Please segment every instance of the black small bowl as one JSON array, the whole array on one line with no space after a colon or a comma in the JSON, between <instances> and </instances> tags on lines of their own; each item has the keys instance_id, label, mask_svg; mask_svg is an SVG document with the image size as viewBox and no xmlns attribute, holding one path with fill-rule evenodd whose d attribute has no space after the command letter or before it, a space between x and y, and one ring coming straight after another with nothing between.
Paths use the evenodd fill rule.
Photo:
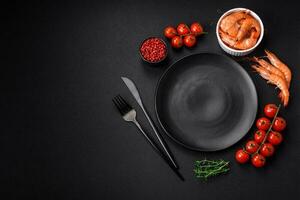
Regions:
<instances>
[{"instance_id":1,"label":"black small bowl","mask_svg":"<svg viewBox=\"0 0 300 200\"><path fill-rule=\"evenodd\" d=\"M164 40L158 37L149 37L145 39L141 42L141 43L139 47L139 52L140 56L142 59L144 61L150 64L158 64L164 61L166 58L168 54L168 49L166 44ZM155 62L151 62L151 61L145 59L142 54L140 49L141 49L142 46L145 41L146 41L150 39L158 39L163 43L166 48L165 56L160 60Z\"/></svg>"}]
</instances>

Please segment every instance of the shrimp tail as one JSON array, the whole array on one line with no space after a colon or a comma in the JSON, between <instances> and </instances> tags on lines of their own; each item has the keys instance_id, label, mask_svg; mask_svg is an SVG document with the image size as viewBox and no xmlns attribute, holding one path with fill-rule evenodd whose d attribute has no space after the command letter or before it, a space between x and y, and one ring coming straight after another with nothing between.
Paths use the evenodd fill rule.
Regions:
<instances>
[{"instance_id":1,"label":"shrimp tail","mask_svg":"<svg viewBox=\"0 0 300 200\"><path fill-rule=\"evenodd\" d=\"M282 103L284 100L284 95L282 94L282 90L278 95L278 96Z\"/></svg>"},{"instance_id":2,"label":"shrimp tail","mask_svg":"<svg viewBox=\"0 0 300 200\"><path fill-rule=\"evenodd\" d=\"M283 101L284 107L286 107L287 106L289 101L289 97L288 96L284 96Z\"/></svg>"},{"instance_id":3,"label":"shrimp tail","mask_svg":"<svg viewBox=\"0 0 300 200\"><path fill-rule=\"evenodd\" d=\"M284 107L286 107L288 105L289 99L289 95L290 95L288 90L284 91L283 90L279 93L280 97L282 103L283 102Z\"/></svg>"}]
</instances>

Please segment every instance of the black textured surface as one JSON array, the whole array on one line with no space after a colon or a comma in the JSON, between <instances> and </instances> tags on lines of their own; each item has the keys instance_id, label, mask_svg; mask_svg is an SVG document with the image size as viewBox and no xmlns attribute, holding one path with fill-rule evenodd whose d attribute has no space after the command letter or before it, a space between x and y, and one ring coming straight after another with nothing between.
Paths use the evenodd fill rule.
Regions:
<instances>
[{"instance_id":1,"label":"black textured surface","mask_svg":"<svg viewBox=\"0 0 300 200\"><path fill-rule=\"evenodd\" d=\"M250 129L256 117L258 104L257 101L257 93L253 82L246 71L235 61L225 56L209 53L202 53L188 56L180 60L167 69L159 81L156 93L155 106L157 117L161 125L169 136L179 143L188 148L193 150L210 151L222 150L234 144L242 138Z\"/></svg>"},{"instance_id":2,"label":"black textured surface","mask_svg":"<svg viewBox=\"0 0 300 200\"><path fill-rule=\"evenodd\" d=\"M4 20L1 33L1 46L3 51L1 59L1 136L0 140L2 196L9 195L9 199L19 199L27 197L34 199L158 199L188 199L192 200L221 199L277 199L290 198L299 196L300 182L300 172L298 168L300 164L300 106L299 85L300 29L299 6L291 1L275 1L263 2L258 0L206 1L116 1L53 2L37 2L12 3L8 6L2 5L1 14ZM266 30L263 42L253 55L263 55L263 49L268 48L276 53L289 64L293 72L293 81L291 85L291 100L289 106L281 112L288 122L283 144L277 149L274 157L270 159L264 169L255 169L250 165L239 166L234 160L234 152L252 135L253 129L239 142L226 150L212 153L204 153L187 150L164 135L186 179L185 183L181 182L153 150L133 125L125 123L112 105L111 98L120 92L137 110L138 118L147 130L152 131L139 108L120 77L127 76L134 80L138 86L147 109L156 123L154 108L154 96L156 84L161 75L168 66L183 57L195 53L206 52L223 53L218 45L215 33L215 24L222 13L234 7L245 7L254 10L263 20ZM143 39L150 36L162 36L163 28L168 25L175 25L181 22L191 23L199 20L209 34L199 38L197 47L178 51L169 48L169 58L163 66L153 68L142 62L138 53L138 46ZM231 170L228 174L203 183L195 179L192 171L194 160L205 158L213 159L221 158L231 161ZM274 88L252 72L247 62L240 61L241 65L248 71L257 88L259 102L258 116L262 116L262 106L269 102L278 103Z\"/></svg>"}]
</instances>

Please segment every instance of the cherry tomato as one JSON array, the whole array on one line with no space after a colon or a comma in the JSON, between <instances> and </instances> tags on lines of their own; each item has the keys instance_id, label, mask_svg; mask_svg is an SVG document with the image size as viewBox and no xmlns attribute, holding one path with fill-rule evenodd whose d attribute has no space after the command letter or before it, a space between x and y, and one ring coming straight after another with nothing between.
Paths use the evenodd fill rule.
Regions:
<instances>
[{"instance_id":1,"label":"cherry tomato","mask_svg":"<svg viewBox=\"0 0 300 200\"><path fill-rule=\"evenodd\" d=\"M237 151L235 155L235 157L236 161L242 164L247 162L249 159L249 155L245 150L241 149Z\"/></svg>"},{"instance_id":2,"label":"cherry tomato","mask_svg":"<svg viewBox=\"0 0 300 200\"><path fill-rule=\"evenodd\" d=\"M274 118L275 115L278 108L275 104L267 104L264 108L264 113L266 116L270 118Z\"/></svg>"},{"instance_id":3,"label":"cherry tomato","mask_svg":"<svg viewBox=\"0 0 300 200\"><path fill-rule=\"evenodd\" d=\"M270 120L269 119L265 117L263 117L259 118L256 122L256 125L258 129L266 131L267 130L268 130L271 124Z\"/></svg>"},{"instance_id":4,"label":"cherry tomato","mask_svg":"<svg viewBox=\"0 0 300 200\"><path fill-rule=\"evenodd\" d=\"M184 37L183 41L185 46L189 47L193 47L196 43L196 37L193 35L188 35L184 36Z\"/></svg>"},{"instance_id":5,"label":"cherry tomato","mask_svg":"<svg viewBox=\"0 0 300 200\"><path fill-rule=\"evenodd\" d=\"M281 132L282 131L286 128L286 123L285 119L284 119L281 117L276 117L275 121L272 128L273 130Z\"/></svg>"},{"instance_id":6,"label":"cherry tomato","mask_svg":"<svg viewBox=\"0 0 300 200\"><path fill-rule=\"evenodd\" d=\"M196 36L198 36L202 34L203 33L203 29L201 25L199 25L201 24L196 22L192 24L191 23L190 29L191 33L195 35Z\"/></svg>"},{"instance_id":7,"label":"cherry tomato","mask_svg":"<svg viewBox=\"0 0 300 200\"><path fill-rule=\"evenodd\" d=\"M175 28L170 26L169 26L164 29L164 33L165 37L166 37L170 39L177 35L177 32Z\"/></svg>"},{"instance_id":8,"label":"cherry tomato","mask_svg":"<svg viewBox=\"0 0 300 200\"><path fill-rule=\"evenodd\" d=\"M177 26L177 31L179 35L186 35L190 33L190 31L189 27L185 24L182 23Z\"/></svg>"},{"instance_id":9,"label":"cherry tomato","mask_svg":"<svg viewBox=\"0 0 300 200\"><path fill-rule=\"evenodd\" d=\"M259 154L254 154L256 155L252 156L251 163L252 161L252 165L258 168L262 167L264 166L266 161L265 157Z\"/></svg>"},{"instance_id":10,"label":"cherry tomato","mask_svg":"<svg viewBox=\"0 0 300 200\"><path fill-rule=\"evenodd\" d=\"M268 136L267 140L273 145L278 145L282 142L283 138L281 134L279 132L271 131Z\"/></svg>"},{"instance_id":11,"label":"cherry tomato","mask_svg":"<svg viewBox=\"0 0 300 200\"><path fill-rule=\"evenodd\" d=\"M250 141L248 141L245 148L246 148L246 151L251 154L255 153L257 150L259 146L258 143L252 140Z\"/></svg>"},{"instance_id":12,"label":"cherry tomato","mask_svg":"<svg viewBox=\"0 0 300 200\"><path fill-rule=\"evenodd\" d=\"M261 144L263 141L266 135L266 132L263 130L257 130L254 135L254 140L259 144Z\"/></svg>"},{"instance_id":13,"label":"cherry tomato","mask_svg":"<svg viewBox=\"0 0 300 200\"><path fill-rule=\"evenodd\" d=\"M260 150L260 154L265 157L269 157L273 155L275 150L274 146L273 145L269 143L264 143L266 144L263 144Z\"/></svg>"},{"instance_id":14,"label":"cherry tomato","mask_svg":"<svg viewBox=\"0 0 300 200\"><path fill-rule=\"evenodd\" d=\"M171 46L174 48L178 48L182 47L183 43L182 38L179 36L174 36L171 40Z\"/></svg>"}]
</instances>

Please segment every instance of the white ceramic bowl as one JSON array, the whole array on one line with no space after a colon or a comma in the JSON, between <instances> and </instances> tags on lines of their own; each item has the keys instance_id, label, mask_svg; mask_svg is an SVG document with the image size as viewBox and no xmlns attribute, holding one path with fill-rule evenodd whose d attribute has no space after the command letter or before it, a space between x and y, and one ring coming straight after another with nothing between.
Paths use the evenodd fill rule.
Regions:
<instances>
[{"instance_id":1,"label":"white ceramic bowl","mask_svg":"<svg viewBox=\"0 0 300 200\"><path fill-rule=\"evenodd\" d=\"M235 8L225 12L219 19L216 28L216 33L218 41L219 44L222 49L227 53L234 56L242 56L246 55L250 53L261 43L264 33L264 27L262 22L258 15L252 11L248 9L244 8ZM244 50L239 50L231 48L224 43L221 39L219 35L219 26L222 19L226 16L234 12L238 12L236 11L245 11L249 13L252 16L259 22L261 29L260 37L259 38L256 44L252 48Z\"/></svg>"}]
</instances>

